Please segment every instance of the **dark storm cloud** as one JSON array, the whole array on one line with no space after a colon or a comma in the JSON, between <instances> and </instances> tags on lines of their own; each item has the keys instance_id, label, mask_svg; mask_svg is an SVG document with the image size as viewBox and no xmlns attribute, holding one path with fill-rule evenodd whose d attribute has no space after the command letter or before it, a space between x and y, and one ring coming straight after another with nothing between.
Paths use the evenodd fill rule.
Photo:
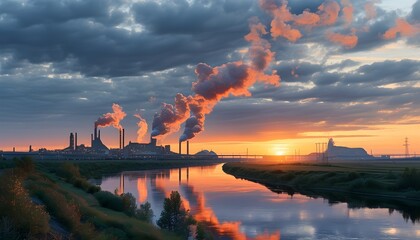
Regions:
<instances>
[{"instance_id":1,"label":"dark storm cloud","mask_svg":"<svg viewBox=\"0 0 420 240\"><path fill-rule=\"evenodd\" d=\"M413 5L412 10L410 16L411 19L416 21L420 21L420 0L417 0Z\"/></svg>"},{"instance_id":2,"label":"dark storm cloud","mask_svg":"<svg viewBox=\"0 0 420 240\"><path fill-rule=\"evenodd\" d=\"M215 62L220 62L220 58L225 58L227 53L245 44L243 37L247 30L248 19L252 14L251 9L259 7L251 1L242 1L233 3L229 1L211 2L204 6L200 3L189 4L178 1L174 5L166 4L157 7L151 2L124 5L127 1L102 1L98 0L80 1L29 1L24 4L17 1L1 1L0 6L0 50L10 53L15 61L27 60L32 63L59 62L66 62L67 71L78 71L88 76L130 76L142 74L149 71L157 71L186 64L195 64L202 61ZM123 27L132 27L131 17L136 18L140 32L130 30Z\"/></svg>"}]
</instances>

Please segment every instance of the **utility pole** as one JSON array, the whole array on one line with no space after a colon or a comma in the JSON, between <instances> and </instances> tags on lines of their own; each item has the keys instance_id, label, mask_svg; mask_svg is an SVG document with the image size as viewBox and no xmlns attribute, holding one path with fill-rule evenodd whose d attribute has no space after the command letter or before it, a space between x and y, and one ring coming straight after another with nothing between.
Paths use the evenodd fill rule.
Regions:
<instances>
[{"instance_id":1,"label":"utility pole","mask_svg":"<svg viewBox=\"0 0 420 240\"><path fill-rule=\"evenodd\" d=\"M409 156L409 146L408 139L406 136L405 140L405 144L403 145L405 148L405 157L408 158Z\"/></svg>"}]
</instances>

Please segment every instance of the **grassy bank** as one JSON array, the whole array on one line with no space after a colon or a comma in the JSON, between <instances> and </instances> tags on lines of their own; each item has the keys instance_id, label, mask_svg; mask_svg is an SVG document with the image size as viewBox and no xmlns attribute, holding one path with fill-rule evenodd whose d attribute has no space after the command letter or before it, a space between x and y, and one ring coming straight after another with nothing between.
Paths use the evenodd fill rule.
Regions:
<instances>
[{"instance_id":1,"label":"grassy bank","mask_svg":"<svg viewBox=\"0 0 420 240\"><path fill-rule=\"evenodd\" d=\"M264 164L246 163L228 163L223 166L223 170L227 173L239 178L250 180L264 185L274 192L285 192L289 194L299 193L312 197L322 197L328 199L331 203L338 202L348 202L350 207L387 207L402 212L404 217L413 221L420 221L420 163L412 162L400 162L396 163L388 162L345 162L341 163L333 163L324 165L316 164L278 164L268 163Z\"/></svg>"},{"instance_id":2,"label":"grassy bank","mask_svg":"<svg viewBox=\"0 0 420 240\"><path fill-rule=\"evenodd\" d=\"M100 178L107 175L111 175L123 171L137 171L142 170L163 169L178 168L192 166L208 166L208 165L220 163L220 162L213 160L156 160L152 161L136 160L81 160L79 161L67 161L75 165L79 168L81 175L87 178ZM65 161L37 161L36 163L39 168L45 171L52 172L54 173Z\"/></svg>"},{"instance_id":3,"label":"grassy bank","mask_svg":"<svg viewBox=\"0 0 420 240\"><path fill-rule=\"evenodd\" d=\"M70 163L62 163L58 166L36 164L30 159L25 159L13 161L13 168L4 169L0 175L0 189L2 193L0 197L0 239L128 239L183 239L172 233L160 229L148 222L142 220L137 215L135 200L130 194L115 195L108 192L102 192L99 187L90 184L80 173L78 167Z\"/></svg>"}]
</instances>

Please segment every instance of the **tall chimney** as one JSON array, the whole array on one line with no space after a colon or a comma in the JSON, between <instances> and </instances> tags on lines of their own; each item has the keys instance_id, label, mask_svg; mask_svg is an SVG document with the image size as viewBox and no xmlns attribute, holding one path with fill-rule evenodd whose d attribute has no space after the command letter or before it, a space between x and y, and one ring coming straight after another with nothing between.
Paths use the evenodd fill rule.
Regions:
<instances>
[{"instance_id":1,"label":"tall chimney","mask_svg":"<svg viewBox=\"0 0 420 240\"><path fill-rule=\"evenodd\" d=\"M78 141L77 137L78 139L77 133L76 131L75 136L75 142L74 146L75 144L74 148L76 151L77 147L77 139Z\"/></svg>"},{"instance_id":2,"label":"tall chimney","mask_svg":"<svg viewBox=\"0 0 420 240\"><path fill-rule=\"evenodd\" d=\"M74 150L74 137L73 133L70 133L69 140L69 149Z\"/></svg>"},{"instance_id":3,"label":"tall chimney","mask_svg":"<svg viewBox=\"0 0 420 240\"><path fill-rule=\"evenodd\" d=\"M187 141L187 155L189 155L189 141Z\"/></svg>"},{"instance_id":4,"label":"tall chimney","mask_svg":"<svg viewBox=\"0 0 420 240\"><path fill-rule=\"evenodd\" d=\"M97 127L95 124L94 131L94 140L98 139L97 138Z\"/></svg>"},{"instance_id":5,"label":"tall chimney","mask_svg":"<svg viewBox=\"0 0 420 240\"><path fill-rule=\"evenodd\" d=\"M98 138L100 141L101 137L101 132L99 128L98 133Z\"/></svg>"},{"instance_id":6,"label":"tall chimney","mask_svg":"<svg viewBox=\"0 0 420 240\"><path fill-rule=\"evenodd\" d=\"M122 149L124 149L125 145L125 130L123 127L122 132Z\"/></svg>"},{"instance_id":7,"label":"tall chimney","mask_svg":"<svg viewBox=\"0 0 420 240\"><path fill-rule=\"evenodd\" d=\"M91 134L91 144L93 141L93 134Z\"/></svg>"},{"instance_id":8,"label":"tall chimney","mask_svg":"<svg viewBox=\"0 0 420 240\"><path fill-rule=\"evenodd\" d=\"M181 150L181 143L183 142L179 141L179 154L180 156L182 151Z\"/></svg>"}]
</instances>

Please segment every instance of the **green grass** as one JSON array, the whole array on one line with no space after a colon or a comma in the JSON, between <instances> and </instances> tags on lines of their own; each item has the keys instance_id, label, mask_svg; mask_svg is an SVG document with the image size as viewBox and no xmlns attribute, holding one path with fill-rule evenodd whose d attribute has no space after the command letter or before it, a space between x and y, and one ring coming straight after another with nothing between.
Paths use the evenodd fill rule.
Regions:
<instances>
[{"instance_id":1,"label":"green grass","mask_svg":"<svg viewBox=\"0 0 420 240\"><path fill-rule=\"evenodd\" d=\"M228 163L223 166L223 170L227 173L239 178L243 178L272 186L281 185L285 185L294 188L295 190L306 189L319 189L319 188L362 193L376 193L393 197L406 197L420 200L420 163L412 162L398 163L384 162L380 163L348 162L323 165L317 164L266 164L244 163Z\"/></svg>"},{"instance_id":2,"label":"green grass","mask_svg":"<svg viewBox=\"0 0 420 240\"><path fill-rule=\"evenodd\" d=\"M420 222L420 163L416 162L400 162L396 163L388 162L345 162L341 163L333 163L325 165L315 164L279 164L267 163L263 164L249 163L230 163L224 164L223 169L225 172L239 178L250 180L264 185L271 190L277 193L286 193L291 195L297 193L316 198L321 197L326 199L331 203L342 202L346 202L350 208L358 208L363 207L376 208L376 207L387 208L400 212L406 221Z\"/></svg>"},{"instance_id":3,"label":"green grass","mask_svg":"<svg viewBox=\"0 0 420 240\"><path fill-rule=\"evenodd\" d=\"M135 202L130 194L119 196L108 193L122 202L122 208L117 211L102 207L93 194L101 189L88 182L80 172L83 168L85 173L98 174L98 172L118 171L123 167L123 163L101 162L89 162L86 166L82 163L75 165L68 163L39 162L35 164L29 159L10 161L12 168L3 170L0 174L0 193L0 239L60 239L59 233L53 232L49 222L50 218L61 224L69 234L70 239L180 239L180 237L158 228L150 223L135 218ZM39 199L43 205L35 205L30 197ZM156 167L162 164L151 163L146 165L147 168ZM100 169L99 171L91 170L92 166ZM133 163L141 168L141 163ZM129 164L132 171L133 164Z\"/></svg>"},{"instance_id":4,"label":"green grass","mask_svg":"<svg viewBox=\"0 0 420 240\"><path fill-rule=\"evenodd\" d=\"M53 174L47 173L39 173L30 179L29 187L34 194L44 201L50 214L56 217L63 225L67 227L74 236L81 239L177 239L176 236L161 230L151 224L139 220L128 216L122 212L115 211L107 208L101 207L93 195L62 180Z\"/></svg>"}]
</instances>

